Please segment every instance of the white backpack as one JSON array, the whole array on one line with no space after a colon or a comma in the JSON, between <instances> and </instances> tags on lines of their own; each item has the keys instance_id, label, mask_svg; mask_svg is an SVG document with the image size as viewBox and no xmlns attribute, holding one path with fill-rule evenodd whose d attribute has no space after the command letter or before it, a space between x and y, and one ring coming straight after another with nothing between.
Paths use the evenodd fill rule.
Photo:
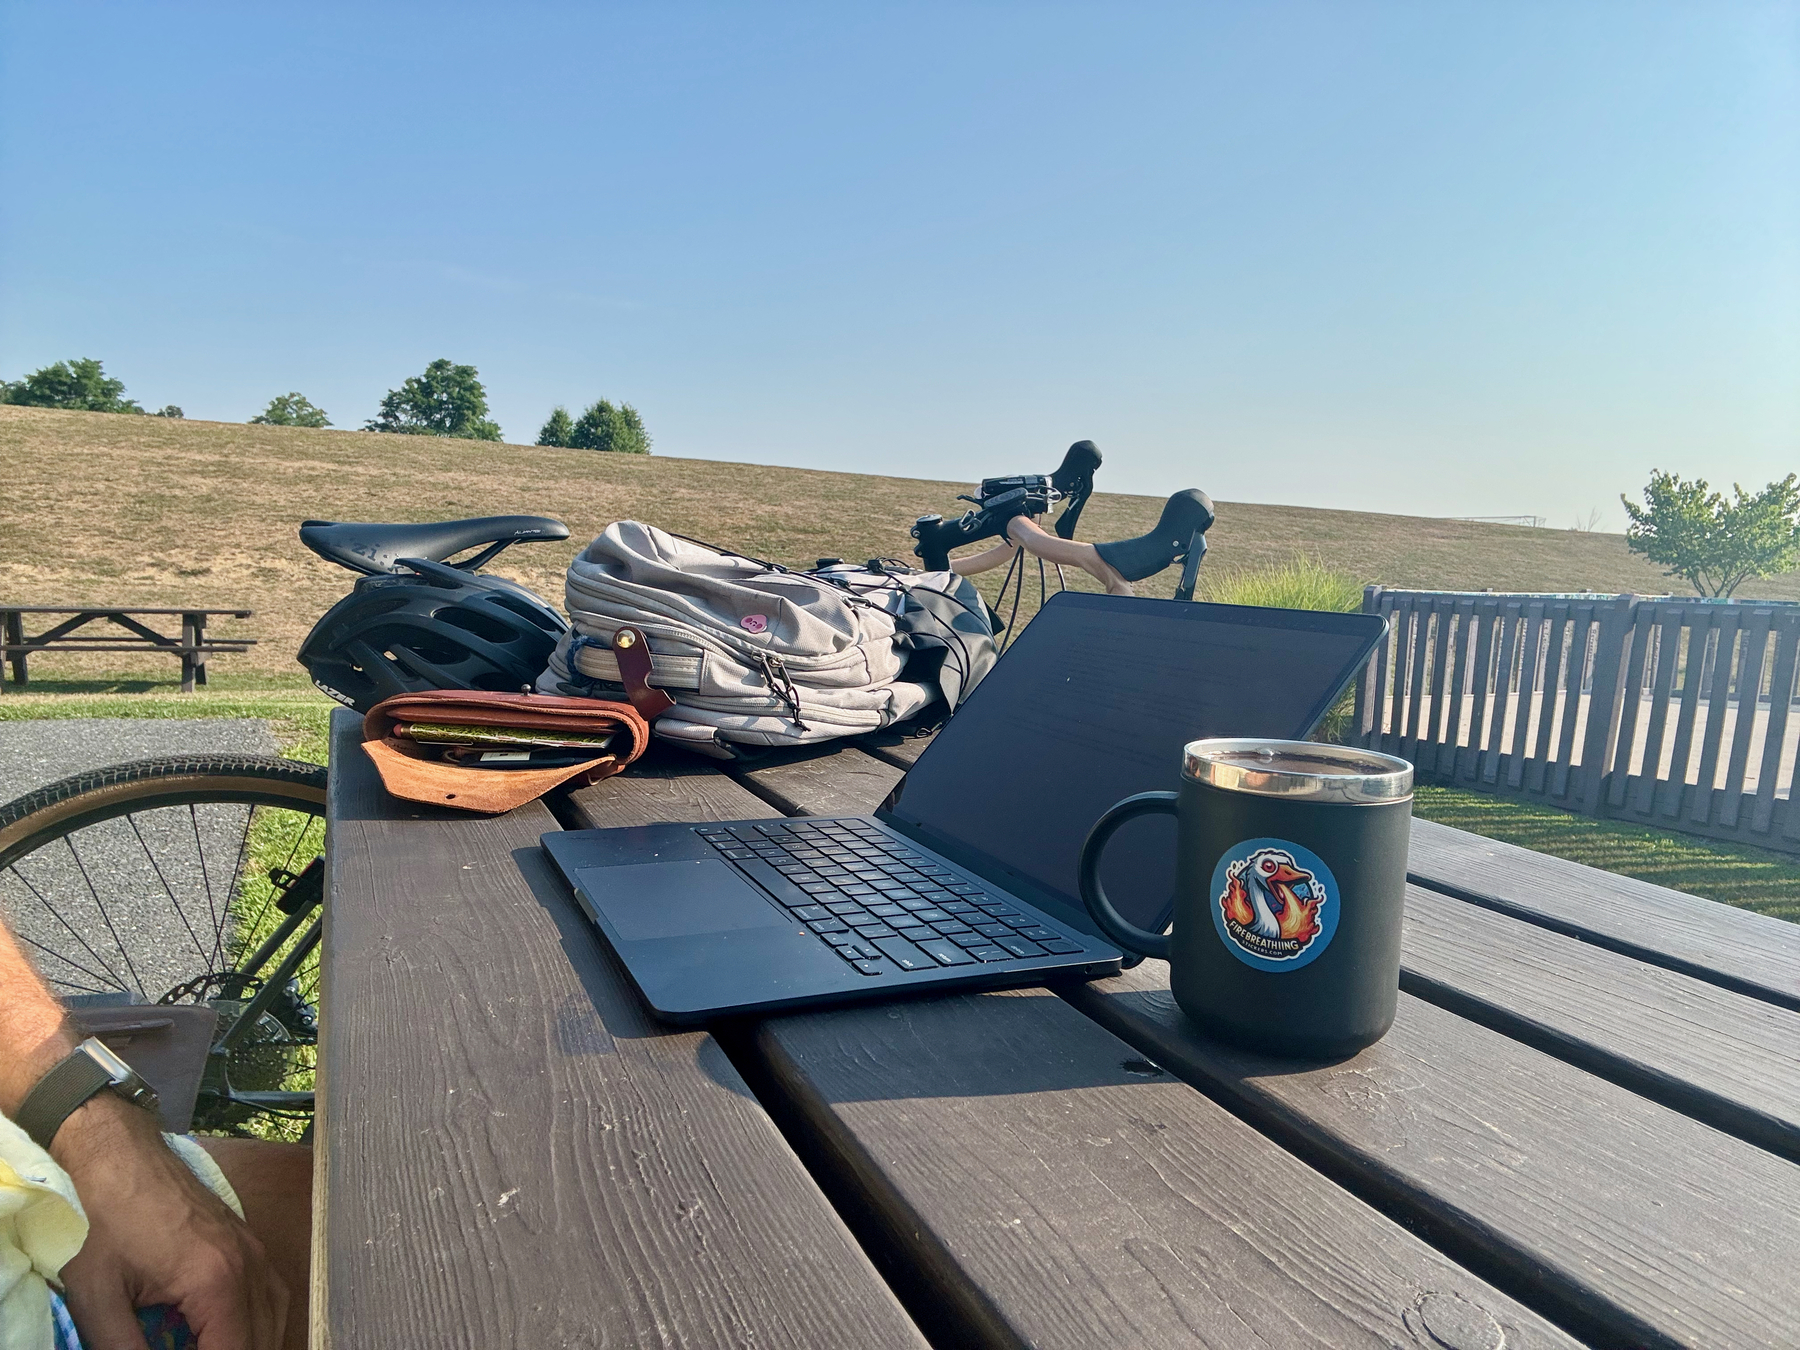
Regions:
<instances>
[{"instance_id":1,"label":"white backpack","mask_svg":"<svg viewBox=\"0 0 1800 1350\"><path fill-rule=\"evenodd\" d=\"M953 710L998 657L986 609L971 581L949 572L886 571L838 564L798 573L679 538L636 521L614 522L568 566L565 601L573 628L559 642L537 684L538 692L619 697L624 685L612 638L622 625L642 630L650 653L650 682L676 702L654 722L655 734L721 757L732 757L731 743L759 746L794 745L875 731L920 712L941 695Z\"/></svg>"}]
</instances>

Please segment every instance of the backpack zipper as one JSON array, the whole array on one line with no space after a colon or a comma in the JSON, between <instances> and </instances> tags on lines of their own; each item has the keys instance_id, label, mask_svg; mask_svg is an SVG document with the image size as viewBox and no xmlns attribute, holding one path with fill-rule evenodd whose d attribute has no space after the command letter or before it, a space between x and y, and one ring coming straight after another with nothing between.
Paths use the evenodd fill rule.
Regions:
<instances>
[{"instance_id":1,"label":"backpack zipper","mask_svg":"<svg viewBox=\"0 0 1800 1350\"><path fill-rule=\"evenodd\" d=\"M811 730L801 719L801 711L798 693L780 656L765 651L756 653L760 660L767 681L772 693L791 707L791 723L802 732Z\"/></svg>"}]
</instances>

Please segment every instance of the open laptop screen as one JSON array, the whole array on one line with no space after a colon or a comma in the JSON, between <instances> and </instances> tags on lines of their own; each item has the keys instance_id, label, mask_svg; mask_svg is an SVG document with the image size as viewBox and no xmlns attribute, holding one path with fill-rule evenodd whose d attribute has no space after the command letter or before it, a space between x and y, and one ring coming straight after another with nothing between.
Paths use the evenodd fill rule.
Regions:
<instances>
[{"instance_id":1,"label":"open laptop screen","mask_svg":"<svg viewBox=\"0 0 1800 1350\"><path fill-rule=\"evenodd\" d=\"M1305 737L1361 667L1386 627L1381 617L1106 596L1066 591L1053 596L913 766L888 815L949 855L986 864L996 882L1016 876L1082 915L1076 874L1081 845L1093 823L1109 806L1132 793L1178 787L1182 746L1207 736ZM1128 824L1108 852L1101 876L1109 896L1127 919L1155 931L1165 924L1173 896L1174 821L1155 817Z\"/></svg>"}]
</instances>

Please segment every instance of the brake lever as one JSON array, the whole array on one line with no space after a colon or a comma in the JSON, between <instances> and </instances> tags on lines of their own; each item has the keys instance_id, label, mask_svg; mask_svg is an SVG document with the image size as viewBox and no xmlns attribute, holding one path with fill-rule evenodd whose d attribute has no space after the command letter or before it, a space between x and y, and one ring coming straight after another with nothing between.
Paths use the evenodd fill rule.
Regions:
<instances>
[{"instance_id":1,"label":"brake lever","mask_svg":"<svg viewBox=\"0 0 1800 1350\"><path fill-rule=\"evenodd\" d=\"M1207 549L1207 542L1204 530L1196 530L1191 538L1186 553L1182 574L1173 598L1178 601L1192 601L1197 581L1197 574Z\"/></svg>"}]
</instances>

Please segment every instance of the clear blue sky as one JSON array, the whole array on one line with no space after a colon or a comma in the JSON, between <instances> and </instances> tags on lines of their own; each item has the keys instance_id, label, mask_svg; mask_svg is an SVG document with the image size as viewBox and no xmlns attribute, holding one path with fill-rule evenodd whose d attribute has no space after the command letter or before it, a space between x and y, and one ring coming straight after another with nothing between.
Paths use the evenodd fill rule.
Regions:
<instances>
[{"instance_id":1,"label":"clear blue sky","mask_svg":"<svg viewBox=\"0 0 1800 1350\"><path fill-rule=\"evenodd\" d=\"M1051 466L1069 440L1092 436L1108 456L1101 486L1156 494L1195 484L1222 498L1437 514L1539 513L1564 526L1593 506L1622 529L1617 492L1639 488L1652 465L1755 486L1800 466L1800 5L1709 3L1358 3L720 6L6 4L0 11L0 376L76 355L98 356L148 407L174 401L194 417L243 421L279 392L301 389L343 426L360 426L386 391L439 355L478 366L507 439L529 441L553 404L624 398L642 410L661 453L962 479Z\"/></svg>"}]
</instances>

